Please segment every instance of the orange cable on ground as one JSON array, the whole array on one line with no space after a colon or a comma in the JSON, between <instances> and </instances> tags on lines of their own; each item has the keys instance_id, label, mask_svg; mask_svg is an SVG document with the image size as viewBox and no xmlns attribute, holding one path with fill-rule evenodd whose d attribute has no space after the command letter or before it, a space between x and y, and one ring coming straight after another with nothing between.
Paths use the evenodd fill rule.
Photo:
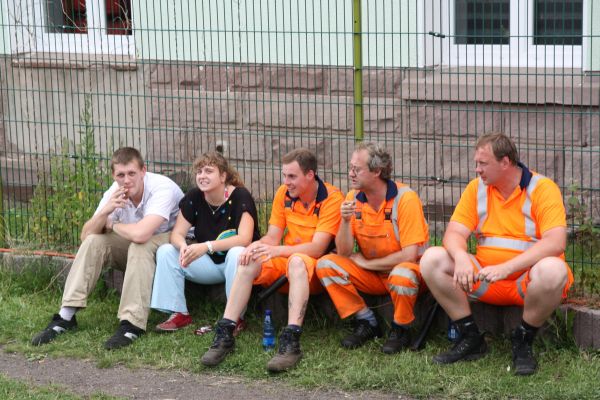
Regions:
<instances>
[{"instance_id":1,"label":"orange cable on ground","mask_svg":"<svg viewBox=\"0 0 600 400\"><path fill-rule=\"evenodd\" d=\"M74 254L54 252L52 251L47 251L37 250L31 251L19 249L14 249L0 248L0 253L21 253L24 255L30 254L37 255L53 257L61 257L65 258L74 259L75 255Z\"/></svg>"}]
</instances>

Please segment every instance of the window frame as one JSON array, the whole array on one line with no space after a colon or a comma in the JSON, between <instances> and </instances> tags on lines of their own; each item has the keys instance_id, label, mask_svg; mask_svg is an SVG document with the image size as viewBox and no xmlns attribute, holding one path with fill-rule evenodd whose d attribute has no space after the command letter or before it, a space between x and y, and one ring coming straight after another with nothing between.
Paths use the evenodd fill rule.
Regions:
<instances>
[{"instance_id":1,"label":"window frame","mask_svg":"<svg viewBox=\"0 0 600 400\"><path fill-rule=\"evenodd\" d=\"M585 63L582 56L584 47L587 43L585 35L587 27L586 15L587 9L587 0L583 0L582 31L582 45L533 45L533 38L535 28L534 1L510 0L510 43L506 45L484 45L454 44L455 20L455 0L443 2L441 15L448 15L447 19L442 17L441 24L442 32L451 32L445 39L446 43L442 47L442 64L450 66L473 66L522 67L582 68Z\"/></svg>"},{"instance_id":2,"label":"window frame","mask_svg":"<svg viewBox=\"0 0 600 400\"><path fill-rule=\"evenodd\" d=\"M40 51L54 53L99 54L130 56L135 56L134 35L108 35L107 30L107 22L105 0L86 0L87 33L54 33L48 32L45 6L46 0L34 1L33 18L35 25L35 51Z\"/></svg>"}]
</instances>

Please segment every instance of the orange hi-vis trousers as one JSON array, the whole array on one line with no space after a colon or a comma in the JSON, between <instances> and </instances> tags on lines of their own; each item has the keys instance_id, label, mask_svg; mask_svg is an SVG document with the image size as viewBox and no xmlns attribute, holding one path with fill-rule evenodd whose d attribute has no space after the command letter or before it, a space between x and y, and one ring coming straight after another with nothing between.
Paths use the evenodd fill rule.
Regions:
<instances>
[{"instance_id":1,"label":"orange hi-vis trousers","mask_svg":"<svg viewBox=\"0 0 600 400\"><path fill-rule=\"evenodd\" d=\"M288 268L289 260L293 257L300 257L303 261L306 267L308 277L309 293L312 295L321 293L323 289L320 282L315 273L317 260L307 255L299 253L295 253L288 257L279 257L273 258L261 265L261 271L258 277L254 280L253 284L267 287L274 283L281 276L286 275L289 279ZM285 294L289 293L289 283L286 283L277 291Z\"/></svg>"},{"instance_id":2,"label":"orange hi-vis trousers","mask_svg":"<svg viewBox=\"0 0 600 400\"><path fill-rule=\"evenodd\" d=\"M472 299L482 302L495 305L504 306L514 305L519 306L524 306L525 299L530 279L529 273L530 269L528 269L512 275L505 279L491 283L484 281L479 281L475 283L472 290L468 295ZM484 259L475 255L470 255L471 261L473 265L473 272L476 276L481 269L486 267L486 265L497 265L505 261L504 257L500 257L496 258L488 256ZM566 299L569 290L574 281L574 278L571 270L567 263L563 260L568 276L567 281L563 289L562 298Z\"/></svg>"},{"instance_id":3,"label":"orange hi-vis trousers","mask_svg":"<svg viewBox=\"0 0 600 400\"><path fill-rule=\"evenodd\" d=\"M419 294L425 287L420 272L418 264L407 262L399 264L390 271L385 273L366 270L358 266L348 258L333 254L329 254L318 259L316 273L322 284L328 292L341 318L345 318L354 314L367 306L358 291L368 294L375 295L390 294L394 307L394 322L403 325L409 324L415 319L414 312L414 305Z\"/></svg>"}]
</instances>

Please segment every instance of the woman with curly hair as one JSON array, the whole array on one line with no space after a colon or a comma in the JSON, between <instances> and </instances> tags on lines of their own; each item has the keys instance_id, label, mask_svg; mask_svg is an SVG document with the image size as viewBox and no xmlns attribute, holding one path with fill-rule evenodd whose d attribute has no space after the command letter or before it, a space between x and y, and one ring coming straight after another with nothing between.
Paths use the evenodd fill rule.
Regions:
<instances>
[{"instance_id":1,"label":"woman with curly hair","mask_svg":"<svg viewBox=\"0 0 600 400\"><path fill-rule=\"evenodd\" d=\"M170 243L160 247L157 252L157 266L154 282L151 307L160 311L170 313L170 318L155 327L157 331L175 331L192 323L192 319L188 312L184 291L185 279L202 284L215 284L225 282L225 289L228 297L236 271L238 256L247 245L260 238L258 226L256 205L250 193L244 186L236 170L232 168L222 154L213 151L204 154L194 162L195 180L197 186L189 191L179 204L180 210L176 223L170 236ZM186 236L193 226L196 243L187 244ZM244 320L240 320L237 325L242 328Z\"/></svg>"}]
</instances>

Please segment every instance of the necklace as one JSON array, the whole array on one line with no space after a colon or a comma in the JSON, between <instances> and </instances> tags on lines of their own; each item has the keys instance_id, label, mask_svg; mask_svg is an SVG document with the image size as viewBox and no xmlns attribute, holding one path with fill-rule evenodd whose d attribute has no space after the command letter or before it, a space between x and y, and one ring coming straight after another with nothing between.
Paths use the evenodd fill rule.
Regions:
<instances>
[{"instance_id":1,"label":"necklace","mask_svg":"<svg viewBox=\"0 0 600 400\"><path fill-rule=\"evenodd\" d=\"M206 201L206 203L211 211L213 216L214 216L225 203L227 203L228 197L229 197L229 193L227 188L226 186L224 193L224 201L215 208L205 199Z\"/></svg>"},{"instance_id":2,"label":"necklace","mask_svg":"<svg viewBox=\"0 0 600 400\"><path fill-rule=\"evenodd\" d=\"M209 203L207 201L207 205L208 205L210 210L212 211L212 215L215 215L219 209L227 202L225 201L215 208Z\"/></svg>"}]
</instances>

